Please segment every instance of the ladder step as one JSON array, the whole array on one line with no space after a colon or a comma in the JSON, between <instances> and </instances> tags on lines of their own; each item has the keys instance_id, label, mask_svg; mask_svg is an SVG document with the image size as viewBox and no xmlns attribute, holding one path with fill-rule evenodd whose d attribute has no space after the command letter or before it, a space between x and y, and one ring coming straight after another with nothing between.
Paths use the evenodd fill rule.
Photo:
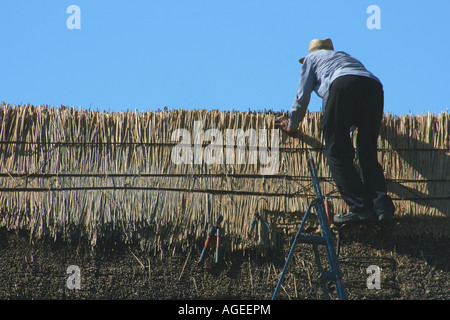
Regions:
<instances>
[{"instance_id":1,"label":"ladder step","mask_svg":"<svg viewBox=\"0 0 450 320\"><path fill-rule=\"evenodd\" d=\"M312 244L323 245L327 245L327 242L325 238L321 236L302 235L300 235L298 241L302 243Z\"/></svg>"}]
</instances>

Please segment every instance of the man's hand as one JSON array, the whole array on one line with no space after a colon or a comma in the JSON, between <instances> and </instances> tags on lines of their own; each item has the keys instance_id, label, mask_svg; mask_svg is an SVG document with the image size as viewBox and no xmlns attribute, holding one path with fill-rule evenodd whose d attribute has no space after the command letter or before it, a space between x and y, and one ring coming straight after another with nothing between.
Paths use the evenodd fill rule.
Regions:
<instances>
[{"instance_id":1,"label":"man's hand","mask_svg":"<svg viewBox=\"0 0 450 320\"><path fill-rule=\"evenodd\" d=\"M291 129L289 126L289 121L286 117L282 116L279 116L275 118L275 126L279 128L287 133L291 135L295 134L300 131L298 130L300 129Z\"/></svg>"}]
</instances>

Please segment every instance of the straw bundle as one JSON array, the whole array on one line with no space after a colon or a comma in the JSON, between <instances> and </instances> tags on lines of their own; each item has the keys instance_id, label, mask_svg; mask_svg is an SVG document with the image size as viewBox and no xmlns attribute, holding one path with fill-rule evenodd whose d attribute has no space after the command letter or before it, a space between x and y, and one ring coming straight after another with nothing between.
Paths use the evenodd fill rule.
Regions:
<instances>
[{"instance_id":1,"label":"straw bundle","mask_svg":"<svg viewBox=\"0 0 450 320\"><path fill-rule=\"evenodd\" d=\"M49 237L70 240L75 236L87 238L93 244L118 238L126 243L137 242L149 250L160 250L176 246L186 248L205 238L207 228L222 214L224 218L223 226L229 248L235 250L255 245L265 248L277 246L279 235L296 228L307 205L314 196L306 163L311 154L314 158L324 193L331 199L336 212L347 210L329 174L323 152L323 140L320 128L321 114L308 114L302 124L303 135L298 139L281 134L276 136L273 113L246 113L197 110L193 111L173 110L111 113L42 106L18 106L2 105L0 109L0 225L9 229L28 229L33 238ZM449 150L449 114L443 113L438 115L406 116L384 116L379 142L379 159L385 171L389 190L396 203L398 216L448 217L450 187ZM260 223L255 234L249 234L254 212L259 212L271 224L272 230L268 231ZM227 132L243 133L243 144L226 149ZM265 150L271 161L278 159L276 170L268 174L260 174L269 167L262 155ZM251 136L254 132L258 145L252 145ZM263 198L267 200L263 208L257 202ZM173 132L188 134L186 140ZM277 137L279 154L273 144ZM207 159L214 159L215 163L207 163ZM186 161L176 163L175 159Z\"/></svg>"}]
</instances>

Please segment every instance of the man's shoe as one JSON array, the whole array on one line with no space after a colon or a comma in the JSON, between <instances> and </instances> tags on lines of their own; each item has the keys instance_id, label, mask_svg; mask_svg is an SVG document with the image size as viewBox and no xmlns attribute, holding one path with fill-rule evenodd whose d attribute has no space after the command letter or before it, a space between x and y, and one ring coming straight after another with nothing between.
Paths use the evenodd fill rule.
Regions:
<instances>
[{"instance_id":1,"label":"man's shoe","mask_svg":"<svg viewBox=\"0 0 450 320\"><path fill-rule=\"evenodd\" d=\"M357 223L370 222L375 220L375 214L373 210L369 210L359 213L350 212L346 213L339 213L334 216L334 222L338 224L353 223Z\"/></svg>"}]
</instances>

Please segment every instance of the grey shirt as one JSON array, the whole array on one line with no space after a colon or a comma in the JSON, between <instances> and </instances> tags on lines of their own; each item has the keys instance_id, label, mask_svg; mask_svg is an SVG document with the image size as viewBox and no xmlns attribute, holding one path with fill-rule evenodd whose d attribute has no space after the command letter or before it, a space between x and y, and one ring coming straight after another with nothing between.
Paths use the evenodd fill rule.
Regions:
<instances>
[{"instance_id":1,"label":"grey shirt","mask_svg":"<svg viewBox=\"0 0 450 320\"><path fill-rule=\"evenodd\" d=\"M325 111L329 88L334 80L341 76L348 75L355 75L368 77L380 82L380 80L365 68L363 64L359 61L345 52L328 50L319 50L309 54L305 59L300 71L300 79L299 88L289 113L289 128L296 129L305 116L307 108L309 104L312 91L315 91L318 96L323 99L322 110Z\"/></svg>"}]
</instances>

